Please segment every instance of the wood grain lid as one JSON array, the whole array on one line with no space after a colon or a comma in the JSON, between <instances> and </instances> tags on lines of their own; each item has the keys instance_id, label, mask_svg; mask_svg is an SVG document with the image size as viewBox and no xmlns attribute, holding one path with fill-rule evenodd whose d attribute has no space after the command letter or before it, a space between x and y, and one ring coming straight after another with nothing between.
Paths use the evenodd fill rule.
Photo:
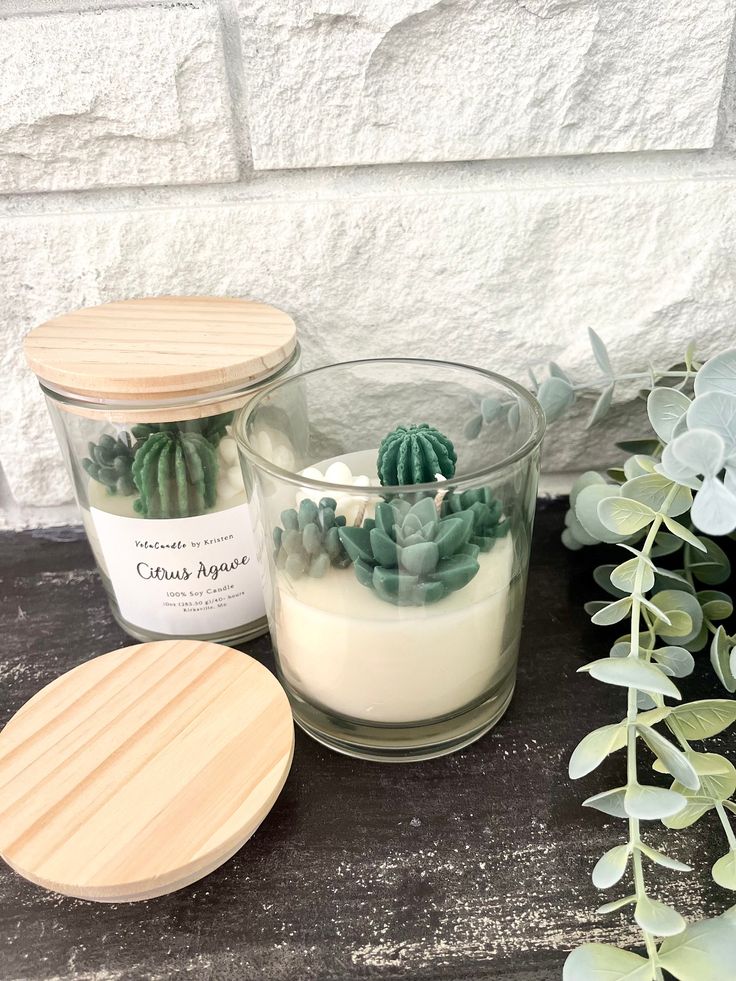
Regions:
<instances>
[{"instance_id":1,"label":"wood grain lid","mask_svg":"<svg viewBox=\"0 0 736 981\"><path fill-rule=\"evenodd\" d=\"M70 896L107 902L139 900L165 894L200 879L228 859L254 832L273 805L287 777L293 753L294 731L288 699L272 673L248 655L216 644L181 640L135 645L104 654L69 671L37 693L14 715L0 735L0 854L13 869L34 883Z\"/></svg>"},{"instance_id":2,"label":"wood grain lid","mask_svg":"<svg viewBox=\"0 0 736 981\"><path fill-rule=\"evenodd\" d=\"M82 309L53 318L33 329L25 338L24 346L28 363L40 379L78 395L115 399L160 399L245 385L277 370L289 358L296 346L296 325L286 313L270 305L236 298L168 296L121 301Z\"/></svg>"}]
</instances>

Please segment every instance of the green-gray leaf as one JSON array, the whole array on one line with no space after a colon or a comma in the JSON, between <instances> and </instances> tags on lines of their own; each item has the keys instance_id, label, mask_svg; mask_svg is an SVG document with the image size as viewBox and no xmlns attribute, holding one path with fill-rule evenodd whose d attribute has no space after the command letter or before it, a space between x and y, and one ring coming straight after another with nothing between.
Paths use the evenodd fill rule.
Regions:
<instances>
[{"instance_id":1,"label":"green-gray leaf","mask_svg":"<svg viewBox=\"0 0 736 981\"><path fill-rule=\"evenodd\" d=\"M627 866L630 853L629 845L619 845L611 849L600 858L595 867L592 874L593 884L599 889L607 889L617 883L623 876Z\"/></svg>"},{"instance_id":2,"label":"green-gray leaf","mask_svg":"<svg viewBox=\"0 0 736 981\"><path fill-rule=\"evenodd\" d=\"M679 691L672 681L655 665L634 657L626 658L605 658L595 661L578 670L590 672L591 676L603 682L624 687L632 687L644 691L657 693L678 699L682 698Z\"/></svg>"},{"instance_id":3,"label":"green-gray leaf","mask_svg":"<svg viewBox=\"0 0 736 981\"><path fill-rule=\"evenodd\" d=\"M598 511L599 503L603 500L620 494L620 486L604 483L594 483L585 487L578 493L575 504L575 514L583 527L596 541L611 544L620 542L629 536L613 532L601 521Z\"/></svg>"},{"instance_id":4,"label":"green-gray leaf","mask_svg":"<svg viewBox=\"0 0 736 981\"><path fill-rule=\"evenodd\" d=\"M710 654L711 663L719 679L728 692L733 693L736 689L736 678L731 670L730 661L730 643L724 627L722 625L717 628L711 643Z\"/></svg>"},{"instance_id":5,"label":"green-gray leaf","mask_svg":"<svg viewBox=\"0 0 736 981\"><path fill-rule=\"evenodd\" d=\"M663 941L659 954L660 965L679 981L733 981L736 961L736 925L724 916L713 920L706 920L688 926L686 930L676 936Z\"/></svg>"},{"instance_id":6,"label":"green-gray leaf","mask_svg":"<svg viewBox=\"0 0 736 981\"><path fill-rule=\"evenodd\" d=\"M684 863L665 854L640 842L638 849L653 862L667 868L678 871L687 872L692 871L692 868Z\"/></svg>"},{"instance_id":7,"label":"green-gray leaf","mask_svg":"<svg viewBox=\"0 0 736 981\"><path fill-rule=\"evenodd\" d=\"M652 973L651 962L638 954L605 944L590 943L573 950L566 960L563 970L563 981L651 981ZM703 977L698 981L707 981Z\"/></svg>"},{"instance_id":8,"label":"green-gray leaf","mask_svg":"<svg viewBox=\"0 0 736 981\"><path fill-rule=\"evenodd\" d=\"M591 618L593 623L605 626L614 624L624 619L627 615L632 605L632 601L631 597L625 597L607 605L597 611Z\"/></svg>"},{"instance_id":9,"label":"green-gray leaf","mask_svg":"<svg viewBox=\"0 0 736 981\"><path fill-rule=\"evenodd\" d=\"M619 591L630 594L636 592L647 592L654 586L654 573L650 565L642 558L635 557L624 562L612 570L610 574L610 583ZM639 581L637 586L637 573Z\"/></svg>"},{"instance_id":10,"label":"green-gray leaf","mask_svg":"<svg viewBox=\"0 0 736 981\"><path fill-rule=\"evenodd\" d=\"M691 403L690 399L677 389L662 387L655 387L649 394L647 401L647 410L651 424L661 441L667 443L672 437L674 428L687 411Z\"/></svg>"},{"instance_id":11,"label":"green-gray leaf","mask_svg":"<svg viewBox=\"0 0 736 981\"><path fill-rule=\"evenodd\" d=\"M712 358L698 371L694 383L694 389L696 396L712 391L736 395L736 350L730 350Z\"/></svg>"},{"instance_id":12,"label":"green-gray leaf","mask_svg":"<svg viewBox=\"0 0 736 981\"><path fill-rule=\"evenodd\" d=\"M721 547L709 537L702 537L701 542L705 556L698 555L694 556L695 561L688 563L688 567L696 579L707 585L718 585L729 579L731 570L730 561Z\"/></svg>"},{"instance_id":13,"label":"green-gray leaf","mask_svg":"<svg viewBox=\"0 0 736 981\"><path fill-rule=\"evenodd\" d=\"M695 663L691 653L682 647L676 646L667 646L655 650L653 654L653 658L670 676L680 678L689 676L694 669Z\"/></svg>"},{"instance_id":14,"label":"green-gray leaf","mask_svg":"<svg viewBox=\"0 0 736 981\"><path fill-rule=\"evenodd\" d=\"M668 516L664 516L664 523L671 533L686 543L704 552L706 551L705 545L687 528L673 518Z\"/></svg>"},{"instance_id":15,"label":"green-gray leaf","mask_svg":"<svg viewBox=\"0 0 736 981\"><path fill-rule=\"evenodd\" d=\"M591 428L605 417L610 410L613 400L615 385L612 383L604 389L595 404L586 423L586 429Z\"/></svg>"},{"instance_id":16,"label":"green-gray leaf","mask_svg":"<svg viewBox=\"0 0 736 981\"><path fill-rule=\"evenodd\" d=\"M736 851L729 851L726 855L722 856L712 867L712 875L715 882L723 888L736 891Z\"/></svg>"},{"instance_id":17,"label":"green-gray leaf","mask_svg":"<svg viewBox=\"0 0 736 981\"><path fill-rule=\"evenodd\" d=\"M626 742L626 723L617 723L597 729L585 736L578 745L572 754L569 765L569 775L571 779L578 779L593 771L608 755L624 746Z\"/></svg>"},{"instance_id":18,"label":"green-gray leaf","mask_svg":"<svg viewBox=\"0 0 736 981\"><path fill-rule=\"evenodd\" d=\"M667 589L652 595L651 602L665 614L670 623L666 625L659 624L655 625L656 633L667 643L673 643L678 646L687 643L697 635L703 623L703 617L702 610L695 596L686 591L674 589Z\"/></svg>"},{"instance_id":19,"label":"green-gray leaf","mask_svg":"<svg viewBox=\"0 0 736 981\"><path fill-rule=\"evenodd\" d=\"M624 808L628 816L644 820L660 820L676 815L685 808L687 801L684 795L678 792L658 787L637 784L627 786L624 799Z\"/></svg>"},{"instance_id":20,"label":"green-gray leaf","mask_svg":"<svg viewBox=\"0 0 736 981\"><path fill-rule=\"evenodd\" d=\"M588 328L588 334L593 353L596 360L603 373L609 377L613 377L613 370L607 348L603 340L592 328Z\"/></svg>"},{"instance_id":21,"label":"green-gray leaf","mask_svg":"<svg viewBox=\"0 0 736 981\"><path fill-rule=\"evenodd\" d=\"M641 928L656 936L674 936L682 932L686 927L686 920L672 907L643 895L637 902L635 910L635 919Z\"/></svg>"},{"instance_id":22,"label":"green-gray leaf","mask_svg":"<svg viewBox=\"0 0 736 981\"><path fill-rule=\"evenodd\" d=\"M627 481L622 487L622 495L646 505L655 511L659 511L675 517L688 511L692 503L692 493L689 488L675 483L659 473L647 473ZM666 501L673 491L673 496L669 502Z\"/></svg>"},{"instance_id":23,"label":"green-gray leaf","mask_svg":"<svg viewBox=\"0 0 736 981\"><path fill-rule=\"evenodd\" d=\"M624 806L626 787L621 787L594 795L583 801L582 807L590 807L615 817L624 818L628 816Z\"/></svg>"},{"instance_id":24,"label":"green-gray leaf","mask_svg":"<svg viewBox=\"0 0 736 981\"><path fill-rule=\"evenodd\" d=\"M728 699L711 699L696 701L673 707L671 711L671 718L675 719L680 730L685 739L689 741L702 740L713 737L726 729L736 721L736 700Z\"/></svg>"},{"instance_id":25,"label":"green-gray leaf","mask_svg":"<svg viewBox=\"0 0 736 981\"><path fill-rule=\"evenodd\" d=\"M601 522L607 529L615 534L627 537L650 525L656 514L652 508L635 500L616 496L601 499L598 505L598 515Z\"/></svg>"},{"instance_id":26,"label":"green-gray leaf","mask_svg":"<svg viewBox=\"0 0 736 981\"><path fill-rule=\"evenodd\" d=\"M700 786L700 778L686 756L655 729L649 726L637 725L637 732L670 774L687 788L693 790L698 790Z\"/></svg>"},{"instance_id":27,"label":"green-gray leaf","mask_svg":"<svg viewBox=\"0 0 736 981\"><path fill-rule=\"evenodd\" d=\"M561 417L564 413L574 402L576 397L573 386L567 381L559 377L551 376L542 382L537 393L537 398L545 413L548 422L552 422Z\"/></svg>"}]
</instances>

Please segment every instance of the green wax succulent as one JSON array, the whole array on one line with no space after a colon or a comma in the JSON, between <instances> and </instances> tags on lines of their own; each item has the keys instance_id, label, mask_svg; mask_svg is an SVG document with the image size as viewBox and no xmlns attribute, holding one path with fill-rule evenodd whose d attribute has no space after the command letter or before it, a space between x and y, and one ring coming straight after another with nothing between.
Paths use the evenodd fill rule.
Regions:
<instances>
[{"instance_id":1,"label":"green wax succulent","mask_svg":"<svg viewBox=\"0 0 736 981\"><path fill-rule=\"evenodd\" d=\"M353 564L356 576L360 583L374 590L382 600L398 605L422 605L437 602L450 593L467 585L478 572L479 547L470 541L474 533L476 519L473 510L459 510L446 517L439 517L433 497L426 497L412 505L401 498L376 505L375 519L366 520L361 527L344 527L339 530L340 538Z\"/></svg>"},{"instance_id":2,"label":"green wax succulent","mask_svg":"<svg viewBox=\"0 0 736 981\"><path fill-rule=\"evenodd\" d=\"M333 498L325 497L320 500L319 505L308 499L301 501L298 511L292 507L284 511L281 516L283 527L276 527L273 532L276 566L283 569L293 578L300 578L305 574L320 579L330 566L345 568L351 563L339 536L339 529L345 525L346 518L335 514L337 503Z\"/></svg>"},{"instance_id":3,"label":"green wax succulent","mask_svg":"<svg viewBox=\"0 0 736 981\"><path fill-rule=\"evenodd\" d=\"M186 517L200 514L215 504L218 466L217 452L212 443L200 433L166 430L149 434L137 448L131 472L140 497L134 503L135 511L149 518L167 518Z\"/></svg>"},{"instance_id":4,"label":"green wax succulent","mask_svg":"<svg viewBox=\"0 0 736 981\"><path fill-rule=\"evenodd\" d=\"M130 429L137 440L142 441L151 435L163 432L178 433L192 433L204 436L215 448L226 433L227 426L232 422L234 415L233 411L209 417L168 423L152 424L136 424Z\"/></svg>"},{"instance_id":5,"label":"green wax succulent","mask_svg":"<svg viewBox=\"0 0 736 981\"><path fill-rule=\"evenodd\" d=\"M123 432L116 437L105 433L97 443L89 442L88 447L89 456L82 460L82 466L91 478L107 487L109 493L126 496L134 494L136 490L132 475L132 471L135 449L127 432Z\"/></svg>"},{"instance_id":6,"label":"green wax succulent","mask_svg":"<svg viewBox=\"0 0 736 981\"><path fill-rule=\"evenodd\" d=\"M497 538L501 538L508 532L509 524L507 520L502 518L502 503L494 497L490 488L484 487L467 490L459 493L451 492L442 501L442 516L449 516L469 510L473 515L473 529L469 539L470 543L476 545L483 552L489 551Z\"/></svg>"},{"instance_id":7,"label":"green wax succulent","mask_svg":"<svg viewBox=\"0 0 736 981\"><path fill-rule=\"evenodd\" d=\"M377 470L381 484L385 486L426 483L435 481L437 473L447 478L454 476L457 457L452 442L440 432L426 424L412 426L400 426L388 434L381 442L378 453Z\"/></svg>"}]
</instances>

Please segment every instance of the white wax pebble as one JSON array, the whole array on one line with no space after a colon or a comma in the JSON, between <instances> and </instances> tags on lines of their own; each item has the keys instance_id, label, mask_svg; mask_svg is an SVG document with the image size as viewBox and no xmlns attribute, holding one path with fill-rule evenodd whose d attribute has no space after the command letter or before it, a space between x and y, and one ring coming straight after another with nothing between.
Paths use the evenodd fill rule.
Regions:
<instances>
[{"instance_id":1,"label":"white wax pebble","mask_svg":"<svg viewBox=\"0 0 736 981\"><path fill-rule=\"evenodd\" d=\"M233 488L229 481L224 476L220 476L217 481L217 498L221 501L227 500L233 496Z\"/></svg>"},{"instance_id":2,"label":"white wax pebble","mask_svg":"<svg viewBox=\"0 0 736 981\"><path fill-rule=\"evenodd\" d=\"M238 462L238 451L237 444L234 438L230 437L224 437L219 444L220 453L223 459L228 466L232 466Z\"/></svg>"},{"instance_id":3,"label":"white wax pebble","mask_svg":"<svg viewBox=\"0 0 736 981\"><path fill-rule=\"evenodd\" d=\"M262 456L267 459L272 459L273 446L272 442L268 434L265 430L258 433L255 440L256 448L260 454Z\"/></svg>"},{"instance_id":4,"label":"white wax pebble","mask_svg":"<svg viewBox=\"0 0 736 981\"><path fill-rule=\"evenodd\" d=\"M235 492L241 492L244 488L242 473L239 467L230 467L224 476L227 481Z\"/></svg>"},{"instance_id":5,"label":"white wax pebble","mask_svg":"<svg viewBox=\"0 0 736 981\"><path fill-rule=\"evenodd\" d=\"M308 467L300 471L300 475L313 480L323 480L324 478L322 472L315 467Z\"/></svg>"},{"instance_id":6,"label":"white wax pebble","mask_svg":"<svg viewBox=\"0 0 736 981\"><path fill-rule=\"evenodd\" d=\"M294 465L294 459L292 451L286 446L279 446L274 451L272 459L275 464L285 470L292 470Z\"/></svg>"},{"instance_id":7,"label":"white wax pebble","mask_svg":"<svg viewBox=\"0 0 736 981\"><path fill-rule=\"evenodd\" d=\"M345 516L347 525L349 526L353 525L359 512L363 507L363 502L353 498L338 507L337 513Z\"/></svg>"},{"instance_id":8,"label":"white wax pebble","mask_svg":"<svg viewBox=\"0 0 736 981\"><path fill-rule=\"evenodd\" d=\"M357 486L370 486L371 482L370 478L366 475L360 475L354 478L354 484Z\"/></svg>"},{"instance_id":9,"label":"white wax pebble","mask_svg":"<svg viewBox=\"0 0 736 981\"><path fill-rule=\"evenodd\" d=\"M325 481L340 484L353 484L353 476L349 467L343 461L337 461L329 465L325 473Z\"/></svg>"}]
</instances>

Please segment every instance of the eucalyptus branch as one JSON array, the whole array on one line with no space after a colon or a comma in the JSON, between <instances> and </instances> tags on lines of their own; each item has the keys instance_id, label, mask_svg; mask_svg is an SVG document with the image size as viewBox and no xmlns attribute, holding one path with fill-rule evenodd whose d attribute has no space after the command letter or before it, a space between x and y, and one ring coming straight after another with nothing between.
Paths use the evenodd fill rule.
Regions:
<instances>
[{"instance_id":1,"label":"eucalyptus branch","mask_svg":"<svg viewBox=\"0 0 736 981\"><path fill-rule=\"evenodd\" d=\"M615 483L596 473L585 473L572 488L563 541L572 550L600 542L620 545L632 555L620 564L597 567L594 577L611 598L585 605L594 622L605 627L628 619L629 632L614 643L608 656L580 669L598 680L628 689L626 718L587 735L572 754L569 774L575 779L589 774L611 753L626 747L626 785L588 797L584 804L628 821L628 841L609 850L594 867L593 884L608 889L624 878L630 858L634 892L601 907L603 913L634 904L634 916L642 932L645 956L603 944L586 944L572 952L565 965L564 981L664 981L665 974L681 981L736 981L736 919L733 914L689 925L674 908L649 896L643 859L672 870L691 871L685 864L649 846L642 836L642 822L659 820L668 828L687 828L713 810L724 832L728 851L713 865L713 877L720 886L736 891L736 838L728 813L736 814L736 767L721 754L696 751L692 744L720 734L736 722L736 702L731 697L685 703L674 680L687 677L696 666L692 654L709 646L711 664L729 694L736 692L736 638L721 624L734 613L729 595L714 588L729 579L730 562L713 537L736 530L736 352L729 352L702 365L696 361L690 346L680 367L638 374L652 383L647 405L654 436L621 444L632 455L608 474ZM572 383L556 364L550 366L550 377L537 386L538 393L559 393L551 413L562 412L584 385ZM595 423L609 407L616 376L601 340L591 332L595 356L610 386L601 394L590 421ZM639 740L654 754L654 770L671 776L670 788L642 783ZM676 563L679 557L683 567L668 568L659 562ZM664 723L675 743L656 727ZM692 386L695 399L685 392Z\"/></svg>"}]
</instances>

